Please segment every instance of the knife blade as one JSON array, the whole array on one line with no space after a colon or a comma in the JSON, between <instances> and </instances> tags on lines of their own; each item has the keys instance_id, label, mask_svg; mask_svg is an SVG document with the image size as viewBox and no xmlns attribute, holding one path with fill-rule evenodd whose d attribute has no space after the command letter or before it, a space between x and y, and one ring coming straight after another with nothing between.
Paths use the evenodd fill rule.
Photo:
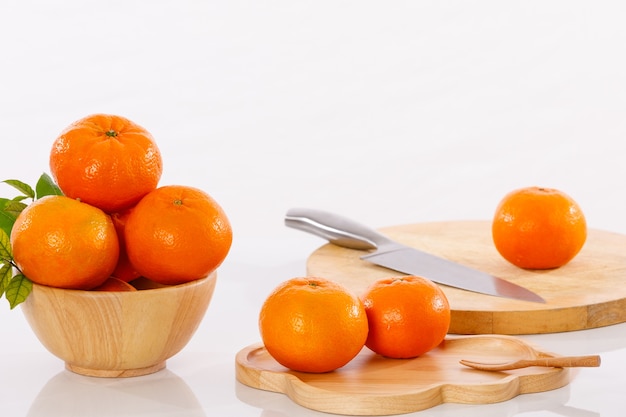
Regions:
<instances>
[{"instance_id":1,"label":"knife blade","mask_svg":"<svg viewBox=\"0 0 626 417\"><path fill-rule=\"evenodd\" d=\"M396 242L375 230L352 220L330 212L304 208L293 208L288 210L285 219L285 225L323 238L336 245L351 249L366 250L371 252L359 258L371 263L409 275L418 275L437 283L474 292L495 296L540 303L546 303L543 298L530 290L501 278Z\"/></svg>"}]
</instances>

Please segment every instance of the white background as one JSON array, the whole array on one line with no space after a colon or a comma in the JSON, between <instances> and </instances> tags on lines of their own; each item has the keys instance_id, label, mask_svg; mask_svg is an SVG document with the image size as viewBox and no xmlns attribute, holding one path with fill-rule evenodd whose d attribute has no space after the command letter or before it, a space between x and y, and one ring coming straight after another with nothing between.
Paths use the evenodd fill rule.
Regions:
<instances>
[{"instance_id":1,"label":"white background","mask_svg":"<svg viewBox=\"0 0 626 417\"><path fill-rule=\"evenodd\" d=\"M45 351L34 337L18 309L10 311L4 299L0 301L0 415L203 415L272 416L319 415L294 405L283 396L246 389L234 381L234 353L259 339L255 319L262 300L277 283L305 272L305 258L323 241L283 227L284 211L296 205L338 212L374 227L439 220L490 219L499 199L511 189L531 185L559 188L574 197L583 208L590 227L626 233L624 202L626 115L626 5L618 1L441 1L138 1L62 1L4 0L0 6L0 179L17 178L33 184L42 172L48 172L48 155L53 140L69 123L94 112L124 115L152 132L165 158L162 184L187 184L204 189L222 204L234 226L234 246L221 271L216 293L203 324L187 348L168 363L168 371L140 382L88 381L63 371L62 363ZM521 397L499 405L472 407L445 404L419 415L618 415L624 381L625 329L622 325L591 331L529 338L564 353L604 353L601 369L584 371L564 390ZM188 387L190 402L165 393ZM51 405L58 396L70 407L60 411ZM12 196L13 190L5 185L0 196Z\"/></svg>"}]
</instances>

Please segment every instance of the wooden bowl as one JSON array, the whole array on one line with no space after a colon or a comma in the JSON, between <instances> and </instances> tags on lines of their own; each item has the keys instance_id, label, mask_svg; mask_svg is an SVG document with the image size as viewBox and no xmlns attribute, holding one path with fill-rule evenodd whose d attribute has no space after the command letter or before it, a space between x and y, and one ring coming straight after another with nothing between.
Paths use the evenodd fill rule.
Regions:
<instances>
[{"instance_id":1,"label":"wooden bowl","mask_svg":"<svg viewBox=\"0 0 626 417\"><path fill-rule=\"evenodd\" d=\"M179 352L189 341L197 329L207 309L214 291L217 277L214 273L205 278L180 285L126 292L84 291L54 288L34 284L32 293L22 305L22 311L35 334L47 350L64 361L67 369L78 374L102 377L128 377L150 374L165 368L167 359Z\"/></svg>"}]
</instances>

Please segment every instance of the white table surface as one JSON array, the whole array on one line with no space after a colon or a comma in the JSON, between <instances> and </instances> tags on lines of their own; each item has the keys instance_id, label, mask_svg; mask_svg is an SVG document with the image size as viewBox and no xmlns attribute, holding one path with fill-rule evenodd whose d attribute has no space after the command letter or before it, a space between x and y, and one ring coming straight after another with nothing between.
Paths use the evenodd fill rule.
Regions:
<instances>
[{"instance_id":1,"label":"white table surface","mask_svg":"<svg viewBox=\"0 0 626 417\"><path fill-rule=\"evenodd\" d=\"M338 212L374 227L443 220L490 219L500 197L514 188L530 185L554 186L571 194L583 207L590 227L626 233L625 207L626 93L626 7L619 1L436 2L310 1L64 1L4 0L0 5L0 123L1 145L0 179L17 178L33 183L47 168L48 151L56 135L71 122L94 112L119 113L150 129L163 152L165 167L162 184L187 184L205 189L223 205L234 227L234 245L220 272L214 297L202 325L186 348L168 362L166 370L150 376L119 380L82 377L65 371L62 362L47 352L34 336L18 308L10 311L5 299L0 300L0 416L324 416L296 405L283 395L254 390L235 382L234 357L237 351L259 340L256 315L265 296L281 281L304 274L306 257L324 241L283 226L283 217L288 207L303 206ZM490 405L445 404L414 414L422 416L622 416L626 402L626 324L585 331L522 337L559 354L601 354L602 367L580 370L565 388ZM1 196L13 193L4 185Z\"/></svg>"}]
</instances>

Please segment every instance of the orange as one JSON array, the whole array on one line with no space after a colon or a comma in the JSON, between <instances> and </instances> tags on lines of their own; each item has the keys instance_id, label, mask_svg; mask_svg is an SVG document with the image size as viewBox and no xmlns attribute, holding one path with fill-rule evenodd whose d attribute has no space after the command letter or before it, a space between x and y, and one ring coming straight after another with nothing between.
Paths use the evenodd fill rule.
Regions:
<instances>
[{"instance_id":1,"label":"orange","mask_svg":"<svg viewBox=\"0 0 626 417\"><path fill-rule=\"evenodd\" d=\"M124 281L114 277L109 277L104 283L97 287L93 288L94 291L137 291L137 289L130 284Z\"/></svg>"},{"instance_id":2,"label":"orange","mask_svg":"<svg viewBox=\"0 0 626 417\"><path fill-rule=\"evenodd\" d=\"M563 266L575 257L583 247L587 234L586 220L580 207L570 196L559 190L540 187L526 187L509 192L500 202L496 209L492 224L492 236L496 249L507 261L521 268L530 269L549 269Z\"/></svg>"},{"instance_id":3,"label":"orange","mask_svg":"<svg viewBox=\"0 0 626 417\"><path fill-rule=\"evenodd\" d=\"M389 358L412 358L422 355L436 347L443 341L449 329L451 317L449 302L441 289L430 280L415 276L404 276L380 279L371 284L361 297L365 307L369 325L369 334L365 345L376 353Z\"/></svg>"},{"instance_id":4,"label":"orange","mask_svg":"<svg viewBox=\"0 0 626 417\"><path fill-rule=\"evenodd\" d=\"M119 242L120 251L117 265L111 275L114 277L126 282L129 282L141 276L140 275L131 264L126 250L125 233L125 229L126 221L132 209L124 210L126 211L110 214L116 230Z\"/></svg>"},{"instance_id":5,"label":"orange","mask_svg":"<svg viewBox=\"0 0 626 417\"><path fill-rule=\"evenodd\" d=\"M23 274L35 283L55 287L87 290L101 285L110 275L118 261L119 247L116 231L111 218L100 209L67 197L54 195L43 197L28 205L20 214L14 223L10 238L14 260Z\"/></svg>"},{"instance_id":6,"label":"orange","mask_svg":"<svg viewBox=\"0 0 626 417\"><path fill-rule=\"evenodd\" d=\"M362 349L368 333L367 319L364 308L358 297L336 282L317 277L291 278L277 286L264 302L259 315L259 327L263 343L269 354L280 364L295 371L318 373L328 372L342 367L354 358Z\"/></svg>"},{"instance_id":7,"label":"orange","mask_svg":"<svg viewBox=\"0 0 626 417\"><path fill-rule=\"evenodd\" d=\"M148 194L134 207L126 220L125 231L126 251L131 263L140 275L162 284L179 284L204 277L211 273L223 262L229 251L232 241L232 232L230 222L220 205L204 191L193 187L177 185L170 185L158 188Z\"/></svg>"},{"instance_id":8,"label":"orange","mask_svg":"<svg viewBox=\"0 0 626 417\"><path fill-rule=\"evenodd\" d=\"M151 134L144 128L123 117L103 114L95 114L76 121L64 130L54 142L50 154L50 167L52 176L65 195L98 207L108 213L119 211L134 205L146 194L157 187L162 173L162 161L160 152Z\"/></svg>"}]
</instances>

